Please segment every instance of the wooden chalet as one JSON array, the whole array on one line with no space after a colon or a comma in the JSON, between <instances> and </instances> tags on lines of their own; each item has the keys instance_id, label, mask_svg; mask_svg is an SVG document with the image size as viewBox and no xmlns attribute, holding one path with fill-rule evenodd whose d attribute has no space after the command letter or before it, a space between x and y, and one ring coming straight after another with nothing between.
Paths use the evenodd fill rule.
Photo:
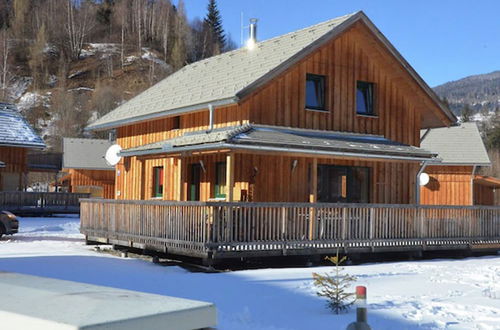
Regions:
<instances>
[{"instance_id":1,"label":"wooden chalet","mask_svg":"<svg viewBox=\"0 0 500 330\"><path fill-rule=\"evenodd\" d=\"M15 105L6 103L0 103L0 191L19 191L24 189L26 185L26 177L28 172L27 155L29 150L38 149L43 149L46 147L43 141L19 112Z\"/></svg>"},{"instance_id":2,"label":"wooden chalet","mask_svg":"<svg viewBox=\"0 0 500 330\"><path fill-rule=\"evenodd\" d=\"M456 118L368 18L363 12L357 12L188 65L90 125L89 130L115 130L122 158L116 168L115 200L82 200L82 232L91 240L206 258L329 253L337 248L370 251L382 250L429 249L433 246L464 247L500 243L497 210L418 206L420 192L417 177L427 163L439 161L438 154L420 147L420 130L455 125ZM485 216L484 222L467 225L467 216Z\"/></svg>"},{"instance_id":3,"label":"wooden chalet","mask_svg":"<svg viewBox=\"0 0 500 330\"><path fill-rule=\"evenodd\" d=\"M466 122L457 126L431 129L425 129L421 131L421 144L422 148L435 152L441 160L437 163L427 166L424 171L430 175L429 183L421 187L421 204L442 205L495 205L495 190L500 188L500 180L494 178L477 175L481 167L492 166L476 123L472 122Z\"/></svg>"},{"instance_id":4,"label":"wooden chalet","mask_svg":"<svg viewBox=\"0 0 500 330\"><path fill-rule=\"evenodd\" d=\"M115 174L114 167L107 164L104 158L105 151L113 144L107 140L99 139L67 138L63 138L63 172L68 173L59 180L62 187L70 193L89 193L91 197L102 198L113 198L115 187Z\"/></svg>"}]
</instances>

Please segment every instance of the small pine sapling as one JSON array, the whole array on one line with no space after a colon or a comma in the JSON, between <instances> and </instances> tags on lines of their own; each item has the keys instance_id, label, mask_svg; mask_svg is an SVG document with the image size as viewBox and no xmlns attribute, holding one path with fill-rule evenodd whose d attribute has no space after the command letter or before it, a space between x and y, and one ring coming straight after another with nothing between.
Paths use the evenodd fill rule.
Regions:
<instances>
[{"instance_id":1,"label":"small pine sapling","mask_svg":"<svg viewBox=\"0 0 500 330\"><path fill-rule=\"evenodd\" d=\"M346 260L346 257L339 258L338 251L335 257L326 257L325 259L331 261L335 266L335 270L334 274L323 274L313 273L314 285L318 288L317 295L328 299L327 306L337 314L348 310L355 301L355 293L347 291L351 283L356 281L356 277L348 274L344 273L344 268L339 266Z\"/></svg>"}]
</instances>

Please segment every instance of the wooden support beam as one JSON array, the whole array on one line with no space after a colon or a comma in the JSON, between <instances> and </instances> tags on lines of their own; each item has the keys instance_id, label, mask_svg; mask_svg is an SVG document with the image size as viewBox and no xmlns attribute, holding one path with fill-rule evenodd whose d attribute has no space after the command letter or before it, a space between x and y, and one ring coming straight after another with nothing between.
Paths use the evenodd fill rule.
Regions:
<instances>
[{"instance_id":1,"label":"wooden support beam","mask_svg":"<svg viewBox=\"0 0 500 330\"><path fill-rule=\"evenodd\" d=\"M183 172L182 168L183 162L181 157L180 157L176 159L177 166L176 164L176 173L177 171L176 180L177 193L176 200L178 201L182 201L183 199L183 188L184 184L183 179Z\"/></svg>"},{"instance_id":2,"label":"wooden support beam","mask_svg":"<svg viewBox=\"0 0 500 330\"><path fill-rule=\"evenodd\" d=\"M227 188L226 201L231 202L233 201L234 197L234 153L228 153L226 157L226 174Z\"/></svg>"},{"instance_id":3,"label":"wooden support beam","mask_svg":"<svg viewBox=\"0 0 500 330\"><path fill-rule=\"evenodd\" d=\"M311 166L311 184L309 200L310 203L317 203L318 179L318 158L313 158ZM310 209L309 233L309 239L315 239L314 235L315 231L316 213L315 207Z\"/></svg>"}]
</instances>

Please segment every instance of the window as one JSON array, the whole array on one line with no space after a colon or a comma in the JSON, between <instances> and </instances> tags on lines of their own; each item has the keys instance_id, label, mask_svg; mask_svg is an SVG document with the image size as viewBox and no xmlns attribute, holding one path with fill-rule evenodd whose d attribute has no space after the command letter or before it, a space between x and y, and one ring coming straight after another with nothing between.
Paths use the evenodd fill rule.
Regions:
<instances>
[{"instance_id":1,"label":"window","mask_svg":"<svg viewBox=\"0 0 500 330\"><path fill-rule=\"evenodd\" d=\"M217 164L216 162L215 189L215 198L226 198L226 163L224 162L218 162Z\"/></svg>"},{"instance_id":2,"label":"window","mask_svg":"<svg viewBox=\"0 0 500 330\"><path fill-rule=\"evenodd\" d=\"M163 188L164 168L162 167L153 167L153 197L163 197Z\"/></svg>"},{"instance_id":3,"label":"window","mask_svg":"<svg viewBox=\"0 0 500 330\"><path fill-rule=\"evenodd\" d=\"M307 74L306 77L306 106L305 104L306 109L322 110L326 110L325 107L325 101L326 99L325 95L326 88L326 77L321 75Z\"/></svg>"},{"instance_id":4,"label":"window","mask_svg":"<svg viewBox=\"0 0 500 330\"><path fill-rule=\"evenodd\" d=\"M357 114L368 115L375 115L374 110L374 84L369 82L357 81L356 104L356 108Z\"/></svg>"},{"instance_id":5,"label":"window","mask_svg":"<svg viewBox=\"0 0 500 330\"><path fill-rule=\"evenodd\" d=\"M172 118L172 129L180 129L180 116L176 116Z\"/></svg>"},{"instance_id":6,"label":"window","mask_svg":"<svg viewBox=\"0 0 500 330\"><path fill-rule=\"evenodd\" d=\"M369 203L370 177L370 169L366 167L352 167L328 165L318 165L318 189L317 193L319 202L342 203Z\"/></svg>"}]
</instances>

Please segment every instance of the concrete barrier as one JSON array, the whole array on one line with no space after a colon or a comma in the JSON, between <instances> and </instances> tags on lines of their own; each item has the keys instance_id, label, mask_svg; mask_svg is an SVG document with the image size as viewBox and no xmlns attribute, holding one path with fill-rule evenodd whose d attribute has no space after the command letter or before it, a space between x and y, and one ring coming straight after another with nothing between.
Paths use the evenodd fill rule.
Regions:
<instances>
[{"instance_id":1,"label":"concrete barrier","mask_svg":"<svg viewBox=\"0 0 500 330\"><path fill-rule=\"evenodd\" d=\"M145 330L154 329L196 329L212 327L216 327L216 309L214 304L210 303L106 287L6 272L0 272L0 319L2 329L18 330L42 329L59 330L78 329L95 330L102 329L113 330L118 329L122 330L135 329Z\"/></svg>"}]
</instances>

